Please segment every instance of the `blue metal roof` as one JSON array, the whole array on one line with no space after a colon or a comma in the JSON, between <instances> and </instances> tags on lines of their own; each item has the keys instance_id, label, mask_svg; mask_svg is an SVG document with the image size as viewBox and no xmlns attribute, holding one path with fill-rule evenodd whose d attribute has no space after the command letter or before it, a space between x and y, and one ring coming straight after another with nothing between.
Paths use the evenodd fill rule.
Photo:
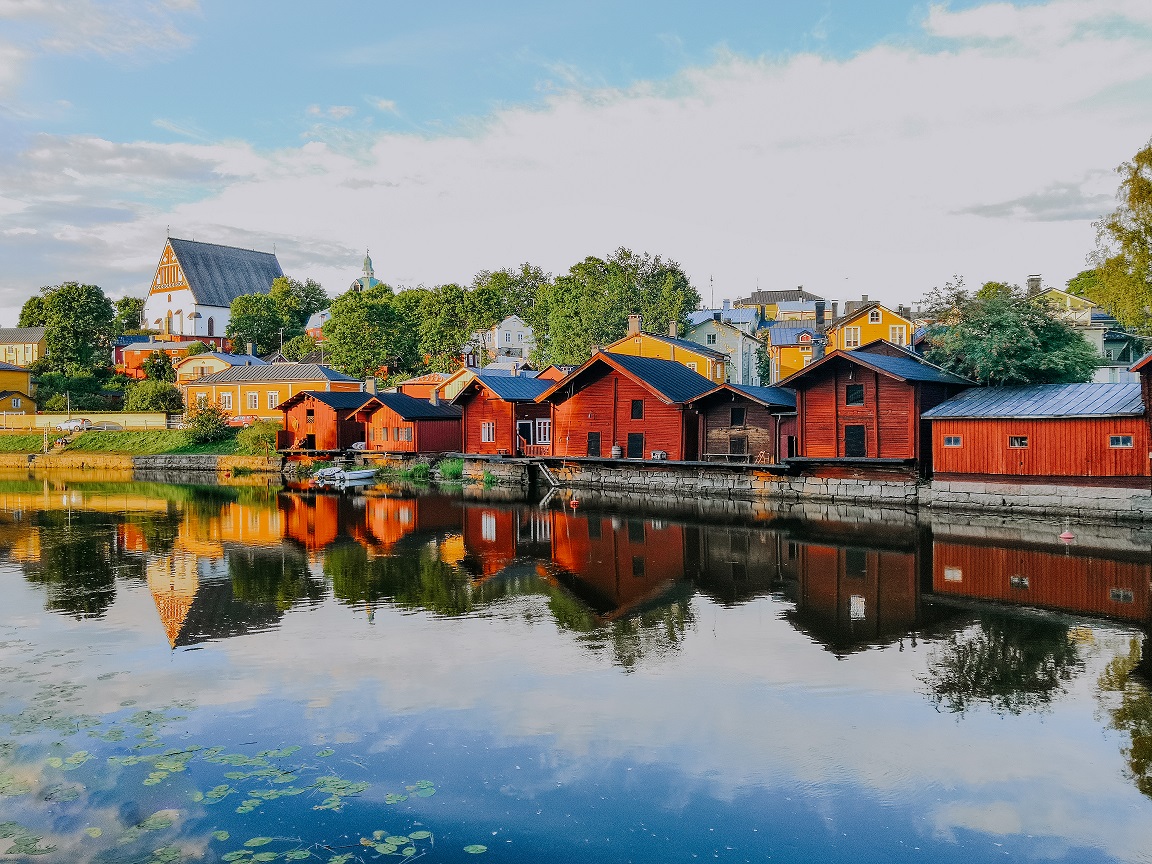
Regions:
<instances>
[{"instance_id":1,"label":"blue metal roof","mask_svg":"<svg viewBox=\"0 0 1152 864\"><path fill-rule=\"evenodd\" d=\"M988 418L1043 419L1078 417L1138 416L1144 413L1140 383L1085 383L1079 384L1039 385L1023 387L991 387L968 390L925 412L922 416L927 419L971 419Z\"/></svg>"},{"instance_id":2,"label":"blue metal roof","mask_svg":"<svg viewBox=\"0 0 1152 864\"><path fill-rule=\"evenodd\" d=\"M799 339L802 334L807 333L812 337L812 341L816 341L817 332L814 326L788 326L784 324L774 324L767 330L767 338L770 345L776 347L800 344Z\"/></svg>"},{"instance_id":3,"label":"blue metal roof","mask_svg":"<svg viewBox=\"0 0 1152 864\"><path fill-rule=\"evenodd\" d=\"M551 387L554 382L521 376L493 376L478 376L478 380L486 387L502 399L509 402L522 401L534 401L538 396Z\"/></svg>"},{"instance_id":4,"label":"blue metal roof","mask_svg":"<svg viewBox=\"0 0 1152 864\"><path fill-rule=\"evenodd\" d=\"M372 394L365 392L329 391L301 391L283 402L280 406L285 406L298 403L305 397L310 397L336 410L347 410L360 408L375 398Z\"/></svg>"},{"instance_id":5,"label":"blue metal roof","mask_svg":"<svg viewBox=\"0 0 1152 864\"><path fill-rule=\"evenodd\" d=\"M673 403L685 403L714 388L716 384L681 363L674 361L606 352L611 361L641 381Z\"/></svg>"},{"instance_id":6,"label":"blue metal roof","mask_svg":"<svg viewBox=\"0 0 1152 864\"><path fill-rule=\"evenodd\" d=\"M232 365L268 365L266 361L258 357L251 355L243 355L220 352L204 352L199 355L190 355L191 358L209 356L219 359Z\"/></svg>"},{"instance_id":7,"label":"blue metal roof","mask_svg":"<svg viewBox=\"0 0 1152 864\"><path fill-rule=\"evenodd\" d=\"M444 420L459 419L462 415L462 411L458 406L447 404L433 404L425 399L420 399L401 393L377 393L375 398L406 420L426 419L433 420Z\"/></svg>"},{"instance_id":8,"label":"blue metal roof","mask_svg":"<svg viewBox=\"0 0 1152 864\"><path fill-rule=\"evenodd\" d=\"M273 280L284 275L275 254L169 237L169 243L181 266L186 280L198 304L227 308L235 298L242 295L269 293Z\"/></svg>"},{"instance_id":9,"label":"blue metal roof","mask_svg":"<svg viewBox=\"0 0 1152 864\"><path fill-rule=\"evenodd\" d=\"M910 355L906 357L899 357L864 351L849 351L848 355L876 368L905 380L933 383L971 385L973 382L942 369Z\"/></svg>"},{"instance_id":10,"label":"blue metal roof","mask_svg":"<svg viewBox=\"0 0 1152 864\"><path fill-rule=\"evenodd\" d=\"M794 391L778 387L760 387L744 385L729 384L728 386L764 404L782 406L796 407L796 395Z\"/></svg>"},{"instance_id":11,"label":"blue metal roof","mask_svg":"<svg viewBox=\"0 0 1152 864\"><path fill-rule=\"evenodd\" d=\"M711 309L697 310L688 314L688 326L696 326L710 320L714 320L715 315L719 314L722 321L729 321L734 324L743 323L757 325L760 320L759 310L755 308L734 307L727 309Z\"/></svg>"}]
</instances>

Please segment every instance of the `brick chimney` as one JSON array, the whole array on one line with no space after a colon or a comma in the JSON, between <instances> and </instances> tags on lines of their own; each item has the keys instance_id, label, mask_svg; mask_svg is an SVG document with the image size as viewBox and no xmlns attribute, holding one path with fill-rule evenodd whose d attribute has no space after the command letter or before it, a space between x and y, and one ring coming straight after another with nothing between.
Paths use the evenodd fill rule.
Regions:
<instances>
[{"instance_id":1,"label":"brick chimney","mask_svg":"<svg viewBox=\"0 0 1152 864\"><path fill-rule=\"evenodd\" d=\"M674 320L669 323L669 334L670 338L678 338L678 322Z\"/></svg>"},{"instance_id":2,"label":"brick chimney","mask_svg":"<svg viewBox=\"0 0 1152 864\"><path fill-rule=\"evenodd\" d=\"M1042 285L1041 274L1032 274L1027 277L1027 282L1028 294L1030 295L1040 292Z\"/></svg>"},{"instance_id":3,"label":"brick chimney","mask_svg":"<svg viewBox=\"0 0 1152 864\"><path fill-rule=\"evenodd\" d=\"M639 335L641 326L641 316L637 314L632 314L628 316L628 325L627 336L634 336Z\"/></svg>"},{"instance_id":4,"label":"brick chimney","mask_svg":"<svg viewBox=\"0 0 1152 864\"><path fill-rule=\"evenodd\" d=\"M825 300L818 300L814 302L815 308L815 323L817 328L823 328L825 321Z\"/></svg>"}]
</instances>

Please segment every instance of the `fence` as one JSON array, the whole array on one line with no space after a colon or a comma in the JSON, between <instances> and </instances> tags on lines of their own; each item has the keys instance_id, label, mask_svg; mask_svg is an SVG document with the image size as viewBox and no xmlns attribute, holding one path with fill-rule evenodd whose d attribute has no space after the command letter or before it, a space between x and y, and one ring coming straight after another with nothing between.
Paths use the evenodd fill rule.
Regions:
<instances>
[{"instance_id":1,"label":"fence","mask_svg":"<svg viewBox=\"0 0 1152 864\"><path fill-rule=\"evenodd\" d=\"M71 413L61 412L50 412L35 414L23 414L0 412L0 431L39 431L46 428L52 432L58 425L68 420L86 419L91 421L94 427L112 430L155 430L169 428L169 415L162 412L92 412L72 411Z\"/></svg>"}]
</instances>

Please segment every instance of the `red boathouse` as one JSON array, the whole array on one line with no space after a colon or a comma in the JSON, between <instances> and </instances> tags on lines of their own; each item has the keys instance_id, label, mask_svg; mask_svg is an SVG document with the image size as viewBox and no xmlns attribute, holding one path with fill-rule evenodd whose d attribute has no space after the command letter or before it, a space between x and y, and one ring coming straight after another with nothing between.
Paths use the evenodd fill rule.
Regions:
<instances>
[{"instance_id":1,"label":"red boathouse","mask_svg":"<svg viewBox=\"0 0 1152 864\"><path fill-rule=\"evenodd\" d=\"M377 393L374 397L380 404L372 409L367 424L367 449L375 452L430 454L435 453L458 452L461 446L461 409L456 406L434 403L401 393Z\"/></svg>"},{"instance_id":2,"label":"red boathouse","mask_svg":"<svg viewBox=\"0 0 1152 864\"><path fill-rule=\"evenodd\" d=\"M379 404L372 394L361 392L323 391L301 391L276 407L284 413L284 428L277 432L277 450L294 449L324 451L341 451L351 448L356 442L365 443L365 431L368 414Z\"/></svg>"},{"instance_id":3,"label":"red boathouse","mask_svg":"<svg viewBox=\"0 0 1152 864\"><path fill-rule=\"evenodd\" d=\"M549 455L551 440L551 421L548 406L536 404L536 400L552 383L522 376L473 375L451 401L462 409L463 438L463 453L470 454L524 456Z\"/></svg>"}]
</instances>

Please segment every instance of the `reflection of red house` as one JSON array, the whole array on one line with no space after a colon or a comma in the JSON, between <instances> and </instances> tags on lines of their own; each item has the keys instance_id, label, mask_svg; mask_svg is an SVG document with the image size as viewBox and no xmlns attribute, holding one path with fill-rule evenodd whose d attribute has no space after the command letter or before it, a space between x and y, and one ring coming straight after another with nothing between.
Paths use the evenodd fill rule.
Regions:
<instances>
[{"instance_id":1,"label":"reflection of red house","mask_svg":"<svg viewBox=\"0 0 1152 864\"><path fill-rule=\"evenodd\" d=\"M550 382L518 376L476 375L450 401L463 409L463 452L470 454L514 455L534 455L533 447L547 438L550 430L550 412L548 406L536 404L536 398L548 388Z\"/></svg>"},{"instance_id":2,"label":"reflection of red house","mask_svg":"<svg viewBox=\"0 0 1152 864\"><path fill-rule=\"evenodd\" d=\"M400 498L370 497L364 501L364 524L368 536L356 538L381 548L377 551L389 553L393 546L405 537L416 532L444 532L460 530L462 514L458 503L451 499L436 496L432 497Z\"/></svg>"},{"instance_id":3,"label":"reflection of red house","mask_svg":"<svg viewBox=\"0 0 1152 864\"><path fill-rule=\"evenodd\" d=\"M575 578L576 583L568 583L573 592L607 620L623 616L665 593L671 585L685 578L684 526L651 519L575 515L554 511L552 515L552 560L560 569Z\"/></svg>"},{"instance_id":4,"label":"reflection of red house","mask_svg":"<svg viewBox=\"0 0 1152 864\"><path fill-rule=\"evenodd\" d=\"M337 496L329 495L304 496L300 495L282 495L278 501L285 514L285 536L294 540L310 551L320 550L331 544L339 535L340 519L339 507L341 499Z\"/></svg>"},{"instance_id":5,"label":"reflection of red house","mask_svg":"<svg viewBox=\"0 0 1152 864\"><path fill-rule=\"evenodd\" d=\"M327 451L347 450L355 443L364 443L369 413L379 404L371 394L358 392L322 391L303 391L282 402L278 407L284 414L283 429L277 432L277 449L297 449Z\"/></svg>"},{"instance_id":6,"label":"reflection of red house","mask_svg":"<svg viewBox=\"0 0 1152 864\"><path fill-rule=\"evenodd\" d=\"M374 398L381 404L370 408L367 430L367 449L380 452L429 454L434 453L459 452L461 445L461 409L453 405L438 404L399 393L378 393Z\"/></svg>"},{"instance_id":7,"label":"reflection of red house","mask_svg":"<svg viewBox=\"0 0 1152 864\"><path fill-rule=\"evenodd\" d=\"M938 594L1035 606L1144 622L1152 619L1148 560L1128 561L1073 554L1070 549L1008 548L936 542L934 546L933 591Z\"/></svg>"},{"instance_id":8,"label":"reflection of red house","mask_svg":"<svg viewBox=\"0 0 1152 864\"><path fill-rule=\"evenodd\" d=\"M613 447L619 447L626 458L649 459L655 451L670 460L694 460L699 458L699 426L697 414L687 408L687 403L714 388L713 383L681 363L647 357L598 352L563 381L554 383L539 399L552 406L551 451L538 454L566 457L609 456Z\"/></svg>"},{"instance_id":9,"label":"reflection of red house","mask_svg":"<svg viewBox=\"0 0 1152 864\"><path fill-rule=\"evenodd\" d=\"M474 506L465 508L463 515L463 534L465 550L474 563L474 570L480 577L488 577L496 574L513 562L517 554L517 514L515 510L491 507Z\"/></svg>"}]
</instances>

